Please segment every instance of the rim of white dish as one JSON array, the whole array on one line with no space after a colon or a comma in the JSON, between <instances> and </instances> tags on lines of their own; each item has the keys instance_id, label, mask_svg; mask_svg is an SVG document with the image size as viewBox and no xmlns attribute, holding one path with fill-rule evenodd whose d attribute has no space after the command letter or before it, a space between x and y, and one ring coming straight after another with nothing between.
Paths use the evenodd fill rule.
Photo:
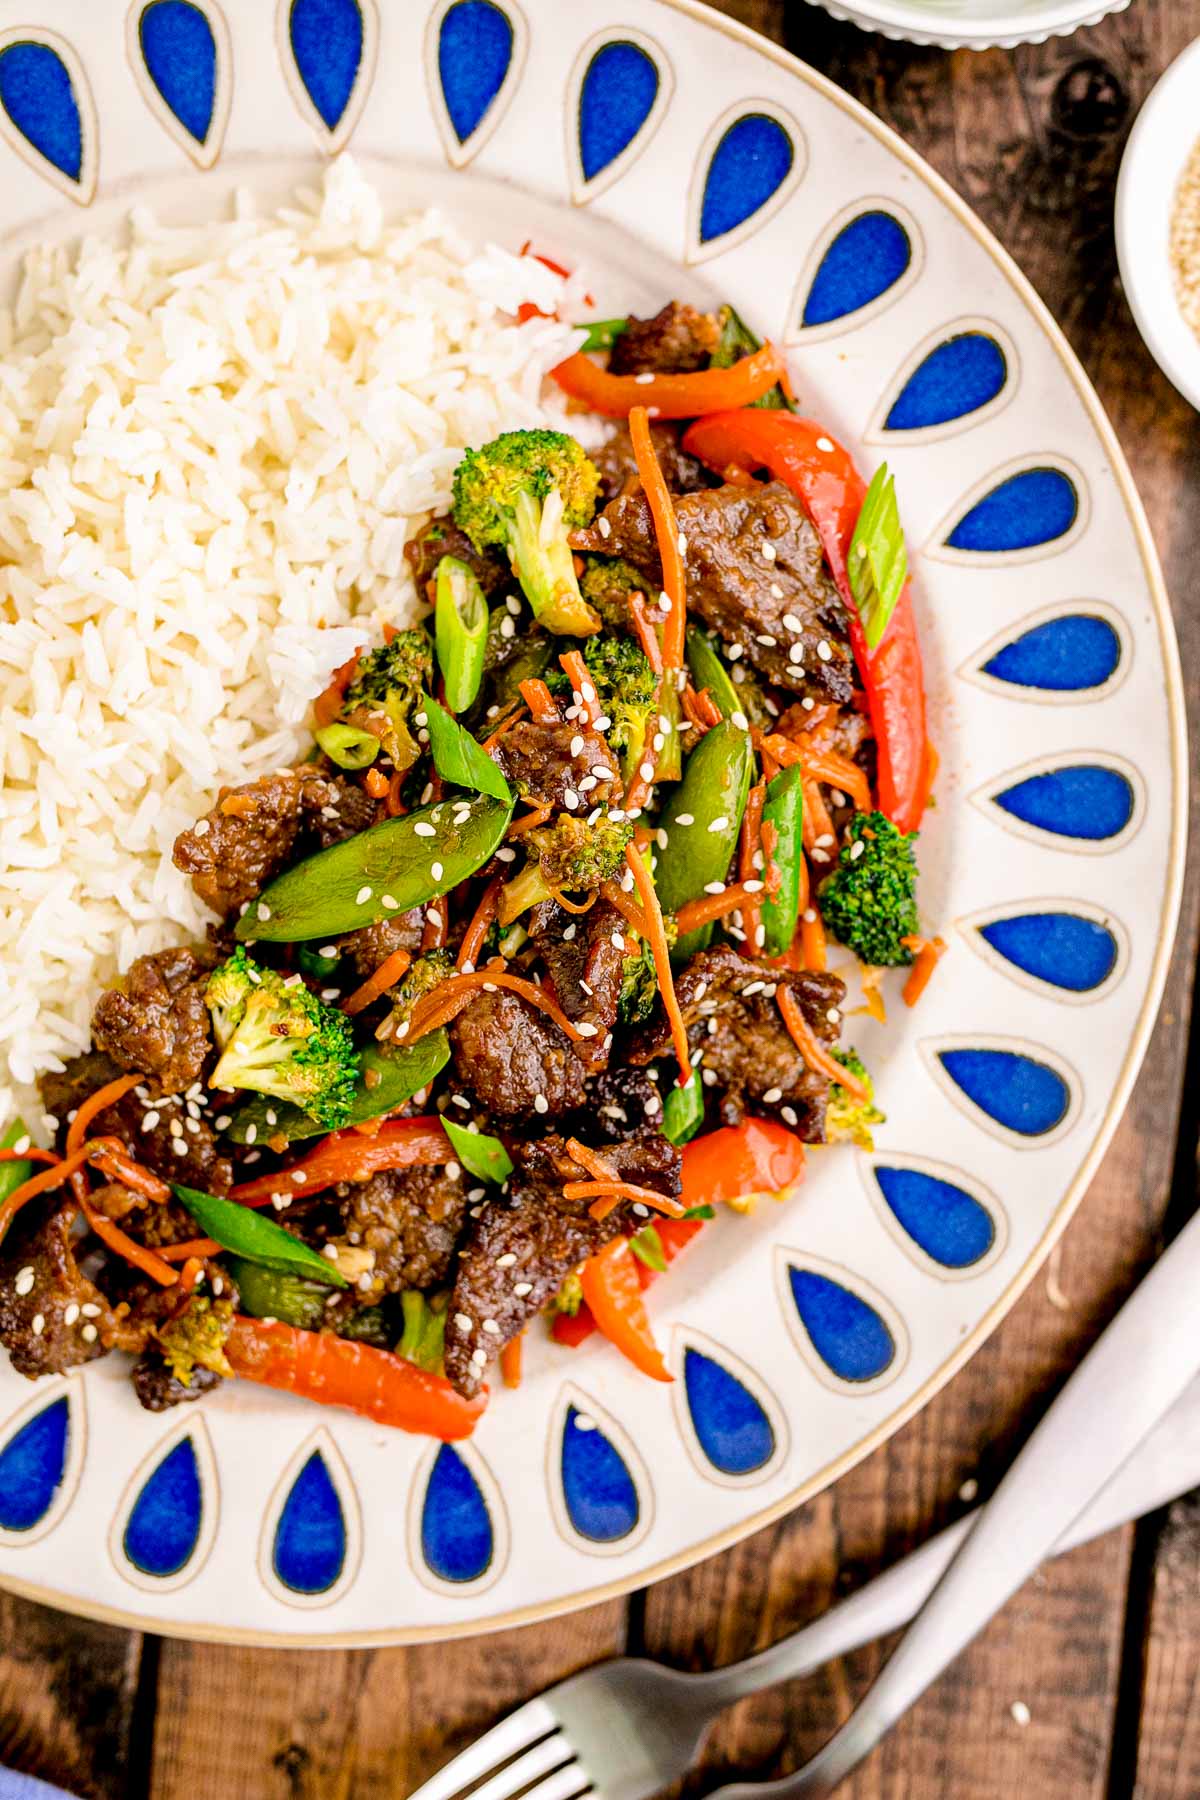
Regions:
<instances>
[{"instance_id":1,"label":"rim of white dish","mask_svg":"<svg viewBox=\"0 0 1200 1800\"><path fill-rule=\"evenodd\" d=\"M998 7L979 17L959 18L947 11L943 23L935 7L923 0L867 0L867 4L841 5L832 0L808 0L839 19L893 38L944 48L1010 48L1026 42L1043 42L1050 36L1064 36L1128 7L1130 0L1109 0L1103 4L1081 4L1079 0L1045 0L1039 7Z\"/></svg>"},{"instance_id":2,"label":"rim of white dish","mask_svg":"<svg viewBox=\"0 0 1200 1800\"><path fill-rule=\"evenodd\" d=\"M1180 311L1170 259L1170 224L1177 186L1190 152L1200 137L1196 116L1194 87L1200 56L1199 37L1175 59L1152 90L1136 120L1121 163L1115 202L1116 243L1121 277L1138 330L1163 373L1192 405L1200 409L1200 341Z\"/></svg>"}]
</instances>

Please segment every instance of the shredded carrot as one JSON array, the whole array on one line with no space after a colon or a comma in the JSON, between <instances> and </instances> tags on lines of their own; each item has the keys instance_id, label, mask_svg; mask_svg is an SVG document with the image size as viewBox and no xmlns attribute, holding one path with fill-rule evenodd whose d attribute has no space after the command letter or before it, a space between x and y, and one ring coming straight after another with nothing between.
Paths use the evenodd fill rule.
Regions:
<instances>
[{"instance_id":1,"label":"shredded carrot","mask_svg":"<svg viewBox=\"0 0 1200 1800\"><path fill-rule=\"evenodd\" d=\"M545 682L539 678L529 678L519 683L519 689L535 722L540 725L556 724L561 722L561 716L557 706Z\"/></svg>"},{"instance_id":2,"label":"shredded carrot","mask_svg":"<svg viewBox=\"0 0 1200 1800\"><path fill-rule=\"evenodd\" d=\"M802 783L803 805L802 838L805 851L811 856L814 849L821 849L825 854L825 860L832 860L833 846L836 840L832 822L817 784L814 780L804 779ZM823 845L821 839L827 840Z\"/></svg>"},{"instance_id":3,"label":"shredded carrot","mask_svg":"<svg viewBox=\"0 0 1200 1800\"><path fill-rule=\"evenodd\" d=\"M840 1084L854 1098L865 1101L868 1097L866 1087L854 1073L837 1062L817 1037L805 1016L794 994L784 985L779 986L776 997L780 1012L790 1035L807 1066L830 1081Z\"/></svg>"},{"instance_id":4,"label":"shredded carrot","mask_svg":"<svg viewBox=\"0 0 1200 1800\"><path fill-rule=\"evenodd\" d=\"M631 846L626 846L625 855L627 865L632 871L646 921L645 939L652 951L660 993L669 1024L679 1069L678 1085L682 1087L690 1081L692 1072L687 1032L675 991L670 960L670 950L656 891L644 858Z\"/></svg>"},{"instance_id":5,"label":"shredded carrot","mask_svg":"<svg viewBox=\"0 0 1200 1800\"><path fill-rule=\"evenodd\" d=\"M155 1253L132 1239L84 1196L80 1202L87 1224L108 1248L138 1270L163 1286L173 1286L179 1279L178 1272Z\"/></svg>"},{"instance_id":6,"label":"shredded carrot","mask_svg":"<svg viewBox=\"0 0 1200 1800\"><path fill-rule=\"evenodd\" d=\"M649 939L649 925L643 910L631 896L615 882L607 882L602 885L601 894L621 915L630 926L642 939Z\"/></svg>"},{"instance_id":7,"label":"shredded carrot","mask_svg":"<svg viewBox=\"0 0 1200 1800\"><path fill-rule=\"evenodd\" d=\"M144 1076L137 1074L126 1074L107 1083L97 1089L82 1102L68 1128L66 1139L66 1151L69 1156L77 1151L84 1141L88 1127L98 1114L116 1103L144 1080Z\"/></svg>"},{"instance_id":8,"label":"shredded carrot","mask_svg":"<svg viewBox=\"0 0 1200 1800\"><path fill-rule=\"evenodd\" d=\"M179 1286L182 1293L189 1294L194 1290L197 1281L203 1271L202 1261L197 1257L193 1256L186 1261L179 1279Z\"/></svg>"},{"instance_id":9,"label":"shredded carrot","mask_svg":"<svg viewBox=\"0 0 1200 1800\"><path fill-rule=\"evenodd\" d=\"M914 954L915 959L901 996L908 1007L914 1007L923 994L936 967L947 947L941 936L928 939L917 936L908 936L901 940L902 944Z\"/></svg>"},{"instance_id":10,"label":"shredded carrot","mask_svg":"<svg viewBox=\"0 0 1200 1800\"><path fill-rule=\"evenodd\" d=\"M861 971L861 982L866 1010L871 1017L881 1024L886 1024L887 1020L886 1006L881 985L886 971L881 967L867 965Z\"/></svg>"},{"instance_id":11,"label":"shredded carrot","mask_svg":"<svg viewBox=\"0 0 1200 1800\"><path fill-rule=\"evenodd\" d=\"M367 770L364 780L364 787L369 796L377 800L381 800L387 797L390 786L389 778L379 769L372 767Z\"/></svg>"},{"instance_id":12,"label":"shredded carrot","mask_svg":"<svg viewBox=\"0 0 1200 1800\"><path fill-rule=\"evenodd\" d=\"M511 1390L519 1388L522 1379L523 1345L523 1334L507 1343L501 1350L499 1359L501 1374L505 1386Z\"/></svg>"},{"instance_id":13,"label":"shredded carrot","mask_svg":"<svg viewBox=\"0 0 1200 1800\"><path fill-rule=\"evenodd\" d=\"M570 914L577 916L584 916L590 912L599 896L599 890L593 890L584 902L578 903L570 899L562 889L547 884L548 890L557 905Z\"/></svg>"},{"instance_id":14,"label":"shredded carrot","mask_svg":"<svg viewBox=\"0 0 1200 1800\"><path fill-rule=\"evenodd\" d=\"M457 968L461 973L468 964L473 968L485 941L489 929L497 911L501 891L504 884L503 876L497 875L486 887L461 943L457 960Z\"/></svg>"},{"instance_id":15,"label":"shredded carrot","mask_svg":"<svg viewBox=\"0 0 1200 1800\"><path fill-rule=\"evenodd\" d=\"M336 670L328 686L315 701L313 711L316 724L319 728L331 724L340 712L345 692L352 680L362 651L356 651L347 661Z\"/></svg>"},{"instance_id":16,"label":"shredded carrot","mask_svg":"<svg viewBox=\"0 0 1200 1800\"><path fill-rule=\"evenodd\" d=\"M763 779L769 784L779 772L780 766L778 761L769 750L767 740L752 737L759 754Z\"/></svg>"},{"instance_id":17,"label":"shredded carrot","mask_svg":"<svg viewBox=\"0 0 1200 1800\"><path fill-rule=\"evenodd\" d=\"M628 607L636 636L656 675L663 673L663 653L657 630L649 616L645 596L639 591L632 591L628 599Z\"/></svg>"},{"instance_id":18,"label":"shredded carrot","mask_svg":"<svg viewBox=\"0 0 1200 1800\"><path fill-rule=\"evenodd\" d=\"M368 979L343 1002L343 1011L350 1016L356 1015L396 984L411 965L413 955L406 949L400 948L388 956Z\"/></svg>"},{"instance_id":19,"label":"shredded carrot","mask_svg":"<svg viewBox=\"0 0 1200 1800\"><path fill-rule=\"evenodd\" d=\"M813 907L807 907L801 915L799 936L803 969L813 972L822 972L826 969L827 953L826 933L820 913Z\"/></svg>"},{"instance_id":20,"label":"shredded carrot","mask_svg":"<svg viewBox=\"0 0 1200 1800\"><path fill-rule=\"evenodd\" d=\"M407 810L402 799L402 790L404 779L404 774L397 772L391 777L386 798L386 810L388 815L392 817L403 816Z\"/></svg>"},{"instance_id":21,"label":"shredded carrot","mask_svg":"<svg viewBox=\"0 0 1200 1800\"><path fill-rule=\"evenodd\" d=\"M798 909L801 919L810 906L810 877L807 859L802 849L797 852L798 860L797 872L798 876ZM772 843L771 850L773 855L775 845ZM778 874L778 866L774 865Z\"/></svg>"},{"instance_id":22,"label":"shredded carrot","mask_svg":"<svg viewBox=\"0 0 1200 1800\"><path fill-rule=\"evenodd\" d=\"M95 1150L95 1143L85 1143L76 1150L18 1186L0 1206L0 1244L2 1244L13 1218L27 1203L38 1195L63 1185L82 1169ZM110 1145L117 1140L106 1139L99 1142Z\"/></svg>"},{"instance_id":23,"label":"shredded carrot","mask_svg":"<svg viewBox=\"0 0 1200 1800\"><path fill-rule=\"evenodd\" d=\"M501 722L481 744L481 748L487 753L519 719L523 717L526 711L525 703L521 703L516 706Z\"/></svg>"},{"instance_id":24,"label":"shredded carrot","mask_svg":"<svg viewBox=\"0 0 1200 1800\"><path fill-rule=\"evenodd\" d=\"M92 1158L93 1165L111 1181L118 1182L147 1199L160 1203L170 1198L171 1185L126 1155L105 1149L96 1149Z\"/></svg>"},{"instance_id":25,"label":"shredded carrot","mask_svg":"<svg viewBox=\"0 0 1200 1800\"><path fill-rule=\"evenodd\" d=\"M518 837L544 824L550 817L553 809L549 806L537 806L511 823L506 832L506 838Z\"/></svg>"},{"instance_id":26,"label":"shredded carrot","mask_svg":"<svg viewBox=\"0 0 1200 1800\"><path fill-rule=\"evenodd\" d=\"M721 715L707 688L697 693L689 681L682 692L681 699L682 709L690 724L702 735L721 722Z\"/></svg>"},{"instance_id":27,"label":"shredded carrot","mask_svg":"<svg viewBox=\"0 0 1200 1800\"><path fill-rule=\"evenodd\" d=\"M385 645L390 645L399 634L399 628L389 622L384 622L382 629L382 636Z\"/></svg>"},{"instance_id":28,"label":"shredded carrot","mask_svg":"<svg viewBox=\"0 0 1200 1800\"><path fill-rule=\"evenodd\" d=\"M683 662L686 622L686 576L673 503L654 448L647 411L644 406L633 406L628 414L628 425L639 476L651 511L663 572L663 590L671 604L663 634L663 664L668 669L679 669Z\"/></svg>"},{"instance_id":29,"label":"shredded carrot","mask_svg":"<svg viewBox=\"0 0 1200 1800\"><path fill-rule=\"evenodd\" d=\"M593 1148L584 1144L576 1136L567 1139L566 1148L568 1155L594 1179L609 1182L620 1181L619 1172L613 1164L599 1152Z\"/></svg>"},{"instance_id":30,"label":"shredded carrot","mask_svg":"<svg viewBox=\"0 0 1200 1800\"><path fill-rule=\"evenodd\" d=\"M161 1249L158 1253L164 1262L169 1264L177 1262L186 1262L193 1258L205 1258L220 1254L223 1248L213 1240L205 1238L188 1240L188 1241Z\"/></svg>"},{"instance_id":31,"label":"shredded carrot","mask_svg":"<svg viewBox=\"0 0 1200 1800\"><path fill-rule=\"evenodd\" d=\"M583 1036L551 997L534 983L506 972L501 961L469 974L461 973L447 978L415 1008L404 1041L412 1043L436 1026L447 1022L474 993L490 985L516 993L550 1017L573 1042L583 1042Z\"/></svg>"},{"instance_id":32,"label":"shredded carrot","mask_svg":"<svg viewBox=\"0 0 1200 1800\"><path fill-rule=\"evenodd\" d=\"M8 1162L25 1161L48 1165L57 1165L61 1160L57 1153L30 1146L24 1150L6 1149L0 1150L0 1162Z\"/></svg>"},{"instance_id":33,"label":"shredded carrot","mask_svg":"<svg viewBox=\"0 0 1200 1800\"><path fill-rule=\"evenodd\" d=\"M676 914L678 933L681 937L717 919L724 918L734 911L747 909L757 903L757 892L747 893L744 883L729 884L721 894L706 895L696 900L687 902Z\"/></svg>"},{"instance_id":34,"label":"shredded carrot","mask_svg":"<svg viewBox=\"0 0 1200 1800\"><path fill-rule=\"evenodd\" d=\"M845 793L860 811L871 811L871 794L865 771L850 759L820 745L813 740L816 727L798 740L792 740L778 733L762 738L762 747L782 766L801 765L813 782L820 781Z\"/></svg>"},{"instance_id":35,"label":"shredded carrot","mask_svg":"<svg viewBox=\"0 0 1200 1800\"><path fill-rule=\"evenodd\" d=\"M603 1180L568 1183L562 1189L564 1197L569 1200L599 1198L619 1200L626 1199L643 1204L673 1218L682 1217L686 1209L680 1202L637 1184L607 1178ZM603 1214L589 1208L593 1215L602 1217L613 1209L610 1205Z\"/></svg>"},{"instance_id":36,"label":"shredded carrot","mask_svg":"<svg viewBox=\"0 0 1200 1800\"><path fill-rule=\"evenodd\" d=\"M578 650L570 650L559 657L560 667L571 682L574 696L578 696L578 704L582 707L587 725L594 726L602 711L597 698L595 686L582 655Z\"/></svg>"}]
</instances>

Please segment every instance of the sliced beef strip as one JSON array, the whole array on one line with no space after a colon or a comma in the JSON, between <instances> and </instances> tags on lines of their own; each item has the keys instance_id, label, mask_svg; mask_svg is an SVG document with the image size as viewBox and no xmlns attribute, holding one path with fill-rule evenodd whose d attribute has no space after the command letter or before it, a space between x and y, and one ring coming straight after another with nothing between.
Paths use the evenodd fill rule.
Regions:
<instances>
[{"instance_id":1,"label":"sliced beef strip","mask_svg":"<svg viewBox=\"0 0 1200 1800\"><path fill-rule=\"evenodd\" d=\"M337 1190L342 1220L342 1234L334 1241L370 1251L375 1255L369 1281L356 1284L355 1304L371 1304L386 1295L409 1289L432 1289L445 1283L467 1210L467 1177L449 1175L445 1167L417 1167L376 1174L363 1184L346 1184Z\"/></svg>"},{"instance_id":2,"label":"sliced beef strip","mask_svg":"<svg viewBox=\"0 0 1200 1800\"><path fill-rule=\"evenodd\" d=\"M621 791L615 756L598 732L577 722L541 725L527 719L510 726L496 747L495 756L503 772L523 798L535 805L584 813L617 797ZM576 804L568 807L566 795L574 794Z\"/></svg>"},{"instance_id":3,"label":"sliced beef strip","mask_svg":"<svg viewBox=\"0 0 1200 1800\"><path fill-rule=\"evenodd\" d=\"M118 986L104 991L95 1007L92 1024L94 1046L112 1057L122 1070L144 1074L153 1093L179 1093L200 1079L213 1048L209 1014L203 998L209 968L192 950L180 947L137 958Z\"/></svg>"},{"instance_id":4,"label":"sliced beef strip","mask_svg":"<svg viewBox=\"0 0 1200 1800\"><path fill-rule=\"evenodd\" d=\"M786 1107L796 1114L794 1129L807 1142L823 1142L828 1081L808 1069L786 1030L773 995L784 984L793 992L816 1036L827 1044L837 1040L840 1022L829 1018L830 1009L840 1009L845 993L844 982L831 974L763 969L724 945L695 955L675 979L675 988L693 1052L704 1051L703 1066L715 1079L710 1083L722 1124L737 1124L747 1111L778 1118ZM670 1031L660 1006L651 1020L633 1034L627 1053L631 1062L640 1066L671 1053ZM764 1096L777 1090L777 1097L768 1102Z\"/></svg>"},{"instance_id":5,"label":"sliced beef strip","mask_svg":"<svg viewBox=\"0 0 1200 1800\"><path fill-rule=\"evenodd\" d=\"M313 837L312 849L324 849L357 834L375 823L378 811L377 804L361 785L341 773L325 772L305 779L301 788L301 803L304 826Z\"/></svg>"},{"instance_id":6,"label":"sliced beef strip","mask_svg":"<svg viewBox=\"0 0 1200 1800\"><path fill-rule=\"evenodd\" d=\"M501 557L487 552L479 553L450 515L429 521L405 546L405 556L409 563L421 599L425 600L427 584L435 575L438 564L443 556L450 555L466 564L476 575L486 595L490 595L511 580L510 572Z\"/></svg>"},{"instance_id":7,"label":"sliced beef strip","mask_svg":"<svg viewBox=\"0 0 1200 1800\"><path fill-rule=\"evenodd\" d=\"M662 1118L662 1098L657 1081L651 1079L644 1067L633 1067L623 1060L617 1060L589 1084L586 1107L580 1116L585 1137L593 1137L603 1143L620 1143L640 1129L659 1126Z\"/></svg>"},{"instance_id":8,"label":"sliced beef strip","mask_svg":"<svg viewBox=\"0 0 1200 1800\"><path fill-rule=\"evenodd\" d=\"M350 956L358 973L364 980L374 974L390 956L403 949L415 956L419 954L424 926L423 909L417 908L410 911L382 919L347 935L338 940L339 951Z\"/></svg>"},{"instance_id":9,"label":"sliced beef strip","mask_svg":"<svg viewBox=\"0 0 1200 1800\"><path fill-rule=\"evenodd\" d=\"M92 1127L95 1136L112 1135L123 1139L140 1162L166 1180L221 1195L233 1184L233 1167L208 1116L191 1117L185 1096L143 1100L135 1089L98 1115ZM83 1100L122 1072L106 1054L94 1052L72 1060L62 1072L43 1075L40 1085L46 1112L57 1119L60 1147L71 1115ZM193 1226L181 1237L163 1237L160 1242L184 1241L197 1234ZM159 1210L164 1220L174 1202Z\"/></svg>"},{"instance_id":10,"label":"sliced beef strip","mask_svg":"<svg viewBox=\"0 0 1200 1800\"><path fill-rule=\"evenodd\" d=\"M449 1027L457 1084L472 1094L496 1121L537 1122L544 1112L536 1105L539 1095L545 1103L544 1114L553 1119L576 1111L585 1103L586 1072L570 1041L554 1022L515 993L500 990L480 993Z\"/></svg>"},{"instance_id":11,"label":"sliced beef strip","mask_svg":"<svg viewBox=\"0 0 1200 1800\"><path fill-rule=\"evenodd\" d=\"M682 449L682 426L664 421L650 424L651 438L669 490L676 495L701 490L711 484L703 464ZM640 485L636 458L627 424L621 424L601 447L589 452L590 459L598 470L601 478L600 492L602 500L606 502L625 489Z\"/></svg>"},{"instance_id":12,"label":"sliced beef strip","mask_svg":"<svg viewBox=\"0 0 1200 1800\"><path fill-rule=\"evenodd\" d=\"M687 373L706 368L721 336L720 321L716 315L703 312L689 304L671 300L651 318L630 317L626 329L614 340L608 367L613 374L660 373Z\"/></svg>"},{"instance_id":13,"label":"sliced beef strip","mask_svg":"<svg viewBox=\"0 0 1200 1800\"><path fill-rule=\"evenodd\" d=\"M689 610L704 620L728 643L740 644L748 662L772 683L798 695L848 704L852 696L852 666L844 609L825 564L818 535L796 497L780 482L744 486L731 484L678 497L675 517L687 545L685 560ZM661 585L661 569L649 504L639 488L619 494L588 529L571 536L575 549L621 557L645 572L651 593ZM601 529L600 519L609 525L607 537ZM791 655L798 646L800 661Z\"/></svg>"},{"instance_id":14,"label":"sliced beef strip","mask_svg":"<svg viewBox=\"0 0 1200 1800\"><path fill-rule=\"evenodd\" d=\"M508 1198L485 1204L461 1251L447 1319L445 1362L447 1377L467 1397L479 1390L487 1363L551 1300L569 1273L621 1231L627 1210L620 1207L601 1222L590 1217L588 1200L567 1201L562 1194L563 1183L590 1178L569 1155L564 1137L553 1135L513 1147L514 1167ZM603 1149L622 1177L673 1197L680 1192L680 1153L656 1132Z\"/></svg>"},{"instance_id":15,"label":"sliced beef strip","mask_svg":"<svg viewBox=\"0 0 1200 1800\"><path fill-rule=\"evenodd\" d=\"M528 924L531 944L543 963L559 1005L573 1024L593 1025L596 1033L575 1047L575 1053L588 1075L596 1075L608 1066L620 997L625 951L614 942L614 934L620 936L623 921L614 907L601 897L583 916L574 916L551 900L532 910Z\"/></svg>"},{"instance_id":16,"label":"sliced beef strip","mask_svg":"<svg viewBox=\"0 0 1200 1800\"><path fill-rule=\"evenodd\" d=\"M145 1352L133 1369L131 1379L139 1403L147 1412L160 1413L181 1404L198 1400L221 1384L223 1377L214 1370L199 1365L193 1370L188 1385L181 1382L160 1356L153 1352Z\"/></svg>"},{"instance_id":17,"label":"sliced beef strip","mask_svg":"<svg viewBox=\"0 0 1200 1800\"><path fill-rule=\"evenodd\" d=\"M110 1346L117 1321L107 1299L78 1268L73 1241L74 1205L67 1203L48 1215L31 1236L16 1236L5 1245L5 1256L0 1262L0 1344L7 1350L17 1372L32 1379L62 1372L103 1355Z\"/></svg>"}]
</instances>

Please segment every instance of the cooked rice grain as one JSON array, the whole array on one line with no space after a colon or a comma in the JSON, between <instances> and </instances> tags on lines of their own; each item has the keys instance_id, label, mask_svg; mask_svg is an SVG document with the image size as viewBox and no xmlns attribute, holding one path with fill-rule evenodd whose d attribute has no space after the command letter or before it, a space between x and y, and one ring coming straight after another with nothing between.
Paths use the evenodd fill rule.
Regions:
<instances>
[{"instance_id":1,"label":"cooked rice grain","mask_svg":"<svg viewBox=\"0 0 1200 1800\"><path fill-rule=\"evenodd\" d=\"M137 955L203 929L207 917L169 858L174 835L209 805L214 789L295 759L310 741L303 723L311 697L382 620L410 621L418 605L402 546L429 511L445 508L460 450L513 426L563 422L562 406L542 397L544 373L579 341L571 328L540 318L518 327L503 315L528 297L553 310L565 285L532 259L470 246L434 211L385 224L378 194L346 158L330 167L322 190L273 217L257 219L241 195L234 220L197 228L167 228L138 211L124 247L98 240L29 254L13 312L0 311L0 785L0 1047L13 1085L0 1087L0 1123L20 1104L33 1125L40 1118L27 1084L85 1046L97 987Z\"/></svg>"}]
</instances>

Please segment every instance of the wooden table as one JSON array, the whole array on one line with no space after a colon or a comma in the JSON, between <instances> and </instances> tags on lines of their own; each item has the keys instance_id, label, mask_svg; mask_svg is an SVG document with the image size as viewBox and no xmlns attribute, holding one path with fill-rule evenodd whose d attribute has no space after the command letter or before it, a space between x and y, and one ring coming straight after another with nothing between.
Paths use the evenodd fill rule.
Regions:
<instances>
[{"instance_id":1,"label":"wooden table","mask_svg":"<svg viewBox=\"0 0 1200 1800\"><path fill-rule=\"evenodd\" d=\"M451 1646L358 1652L271 1652L158 1642L0 1596L0 1760L65 1784L80 1794L168 1800L397 1800L513 1704L567 1673L616 1651L644 1651L694 1669L730 1660L784 1635L961 1511L963 1483L991 1479L1195 1197L1200 1040L1189 1031L1200 897L1195 860L1162 1014L1129 1111L1091 1190L1051 1264L972 1363L890 1443L804 1510L719 1557L643 1593L549 1624ZM790 47L864 101L933 162L1007 245L1064 326L1108 409L1134 468L1175 598L1190 699L1200 679L1200 620L1190 591L1200 560L1200 448L1196 416L1158 373L1135 333L1118 281L1112 234L1113 183L1127 130L1154 79L1200 28L1200 0L1143 0L1074 39L1007 52L945 54L867 37L794 0L724 0L724 10ZM1058 1561L1033 1580L844 1789L857 1800L1089 1799L1194 1800L1200 1793L1200 1501L1195 1498ZM723 1720L689 1792L701 1793L729 1771L765 1777L794 1766L817 1748L877 1673L886 1646L860 1653L806 1681L739 1706Z\"/></svg>"}]
</instances>

